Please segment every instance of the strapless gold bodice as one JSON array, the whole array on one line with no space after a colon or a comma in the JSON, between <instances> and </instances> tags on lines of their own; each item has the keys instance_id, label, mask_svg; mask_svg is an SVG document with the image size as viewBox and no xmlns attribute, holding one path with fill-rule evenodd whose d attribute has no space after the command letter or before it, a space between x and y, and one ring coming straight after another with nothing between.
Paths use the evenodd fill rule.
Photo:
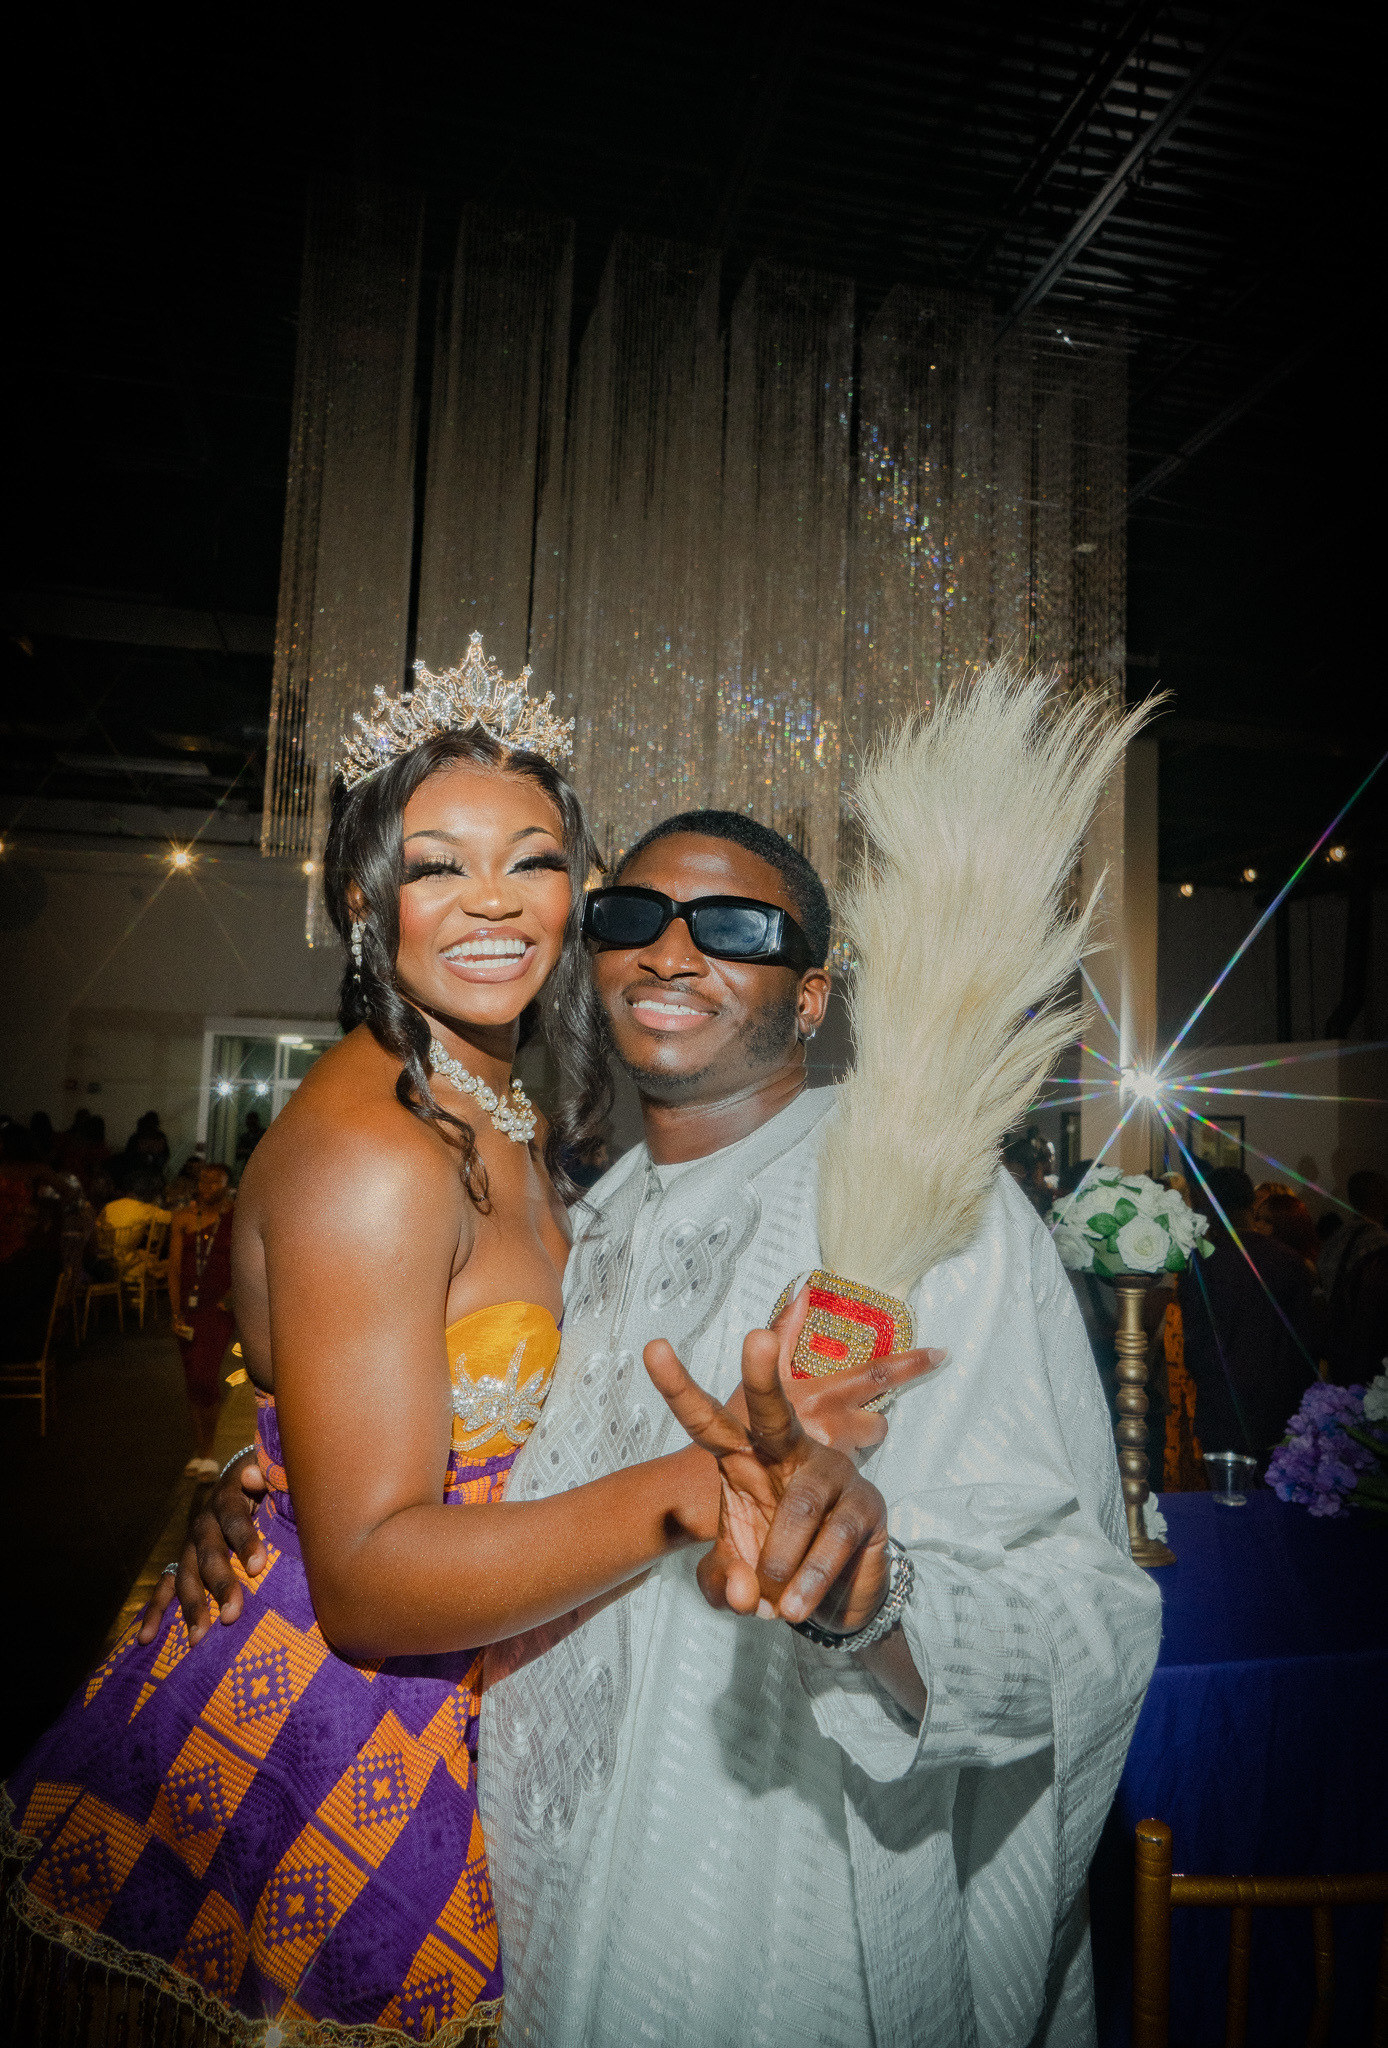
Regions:
<instances>
[{"instance_id":1,"label":"strapless gold bodice","mask_svg":"<svg viewBox=\"0 0 1388 2048\"><path fill-rule=\"evenodd\" d=\"M448 1326L445 1339L453 1388L452 1450L471 1464L515 1452L538 1420L553 1377L560 1341L558 1328L548 1309L516 1300L477 1310Z\"/></svg>"}]
</instances>

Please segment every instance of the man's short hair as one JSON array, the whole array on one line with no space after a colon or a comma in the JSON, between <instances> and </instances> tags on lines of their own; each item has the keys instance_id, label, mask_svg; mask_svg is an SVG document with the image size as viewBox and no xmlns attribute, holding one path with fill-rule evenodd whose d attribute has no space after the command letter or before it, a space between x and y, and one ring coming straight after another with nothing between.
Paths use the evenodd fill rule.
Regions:
<instances>
[{"instance_id":1,"label":"man's short hair","mask_svg":"<svg viewBox=\"0 0 1388 2048\"><path fill-rule=\"evenodd\" d=\"M1253 1184L1249 1176L1240 1169L1229 1167L1216 1167L1208 1170L1205 1177L1211 1195L1225 1213L1231 1217L1252 1208L1255 1196Z\"/></svg>"},{"instance_id":2,"label":"man's short hair","mask_svg":"<svg viewBox=\"0 0 1388 2048\"><path fill-rule=\"evenodd\" d=\"M831 916L826 889L814 868L783 836L741 813L717 809L697 809L676 814L647 831L624 855L612 874L614 883L634 859L652 843L674 834L690 834L725 840L755 854L777 869L791 898L796 918L809 942L815 966L824 966L829 951Z\"/></svg>"}]
</instances>

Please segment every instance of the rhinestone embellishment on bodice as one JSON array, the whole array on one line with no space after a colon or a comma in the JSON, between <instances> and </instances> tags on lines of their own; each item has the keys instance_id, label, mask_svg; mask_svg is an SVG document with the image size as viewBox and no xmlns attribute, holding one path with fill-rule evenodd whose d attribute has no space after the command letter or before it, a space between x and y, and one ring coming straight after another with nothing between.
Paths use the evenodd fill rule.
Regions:
<instances>
[{"instance_id":1,"label":"rhinestone embellishment on bodice","mask_svg":"<svg viewBox=\"0 0 1388 2048\"><path fill-rule=\"evenodd\" d=\"M548 1387L549 1374L541 1369L521 1387L519 1373L527 1346L523 1339L515 1348L505 1379L484 1375L473 1381L466 1376L464 1355L459 1356L455 1364L459 1375L453 1387L452 1407L467 1434L454 1448L472 1452L500 1433L516 1446L523 1442L540 1417Z\"/></svg>"}]
</instances>

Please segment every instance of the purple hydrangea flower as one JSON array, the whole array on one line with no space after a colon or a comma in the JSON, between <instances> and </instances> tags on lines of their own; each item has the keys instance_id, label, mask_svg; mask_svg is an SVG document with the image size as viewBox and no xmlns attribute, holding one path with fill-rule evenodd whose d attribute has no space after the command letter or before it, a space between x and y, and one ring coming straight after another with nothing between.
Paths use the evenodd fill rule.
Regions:
<instances>
[{"instance_id":1,"label":"purple hydrangea flower","mask_svg":"<svg viewBox=\"0 0 1388 2048\"><path fill-rule=\"evenodd\" d=\"M1326 1517L1346 1514L1346 1497L1353 1493L1361 1474L1375 1468L1376 1454L1344 1433L1346 1425L1364 1427L1364 1387L1343 1388L1317 1381L1307 1390L1295 1415L1289 1420L1286 1439L1273 1453L1267 1469L1267 1481L1281 1499L1305 1505L1312 1515Z\"/></svg>"}]
</instances>

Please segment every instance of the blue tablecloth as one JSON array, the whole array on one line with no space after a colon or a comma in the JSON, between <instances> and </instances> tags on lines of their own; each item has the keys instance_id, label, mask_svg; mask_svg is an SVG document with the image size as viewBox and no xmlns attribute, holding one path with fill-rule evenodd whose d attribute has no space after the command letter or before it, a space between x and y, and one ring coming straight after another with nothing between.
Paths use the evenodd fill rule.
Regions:
<instances>
[{"instance_id":1,"label":"blue tablecloth","mask_svg":"<svg viewBox=\"0 0 1388 2048\"><path fill-rule=\"evenodd\" d=\"M1163 1596L1163 1645L1090 1884L1101 2039L1107 2048L1121 2048L1129 2039L1133 1832L1140 1819L1159 1816L1173 1827L1175 1869L1225 1874L1356 1871L1388 1867L1388 1523L1365 1515L1319 1519L1259 1488L1242 1509L1223 1508L1206 1494L1167 1494L1160 1499L1177 1563L1153 1572ZM1310 1915L1270 1910L1256 1914L1249 2040L1269 2045L1304 2041L1312 2000ZM1228 1914L1184 1908L1173 1919L1172 2040L1196 2048L1222 2042ZM1337 2040L1365 2039L1381 1915L1368 1909L1337 1914Z\"/></svg>"}]
</instances>

